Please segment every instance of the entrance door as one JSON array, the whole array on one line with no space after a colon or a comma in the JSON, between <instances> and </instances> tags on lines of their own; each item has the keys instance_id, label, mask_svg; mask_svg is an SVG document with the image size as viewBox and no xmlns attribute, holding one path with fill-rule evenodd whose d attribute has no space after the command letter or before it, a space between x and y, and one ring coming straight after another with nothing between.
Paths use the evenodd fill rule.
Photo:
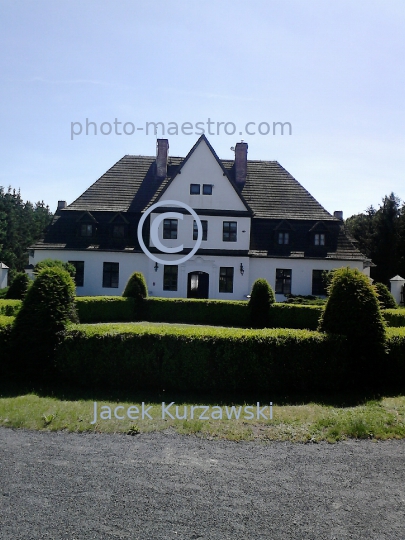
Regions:
<instances>
[{"instance_id":1,"label":"entrance door","mask_svg":"<svg viewBox=\"0 0 405 540\"><path fill-rule=\"evenodd\" d=\"M197 271L188 273L188 281L187 298L199 298L201 299L208 298L209 292L209 274L201 271Z\"/></svg>"}]
</instances>

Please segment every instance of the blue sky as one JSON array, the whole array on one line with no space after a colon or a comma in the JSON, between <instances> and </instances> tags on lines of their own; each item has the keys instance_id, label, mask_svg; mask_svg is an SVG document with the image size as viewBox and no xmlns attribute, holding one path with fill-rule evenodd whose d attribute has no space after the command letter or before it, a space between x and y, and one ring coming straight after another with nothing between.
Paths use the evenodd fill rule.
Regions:
<instances>
[{"instance_id":1,"label":"blue sky","mask_svg":"<svg viewBox=\"0 0 405 540\"><path fill-rule=\"evenodd\" d=\"M225 135L222 124L219 134L207 136L220 158L233 159L232 146L242 138L249 143L249 159L278 160L328 211L343 210L345 217L364 211L371 203L377 207L384 195L392 191L405 200L404 98L405 94L405 3L401 0L362 1L288 0L221 0L156 2L89 0L59 2L44 0L0 0L1 92L0 96L1 142L0 186L20 188L23 200L44 200L54 212L58 199L72 201L125 154L155 155L156 136L137 129L130 135L100 134L100 124L115 121L134 124L136 128L145 126L146 122L206 123L226 122L229 133L236 127L235 135ZM171 155L186 155L197 139L197 134L184 135L168 135ZM264 131L275 122L291 122L292 134L261 135L256 132L260 122ZM71 121L85 125L86 119L97 124L98 132L71 137ZM255 122L256 135L248 135L244 130L246 123Z\"/></svg>"}]
</instances>

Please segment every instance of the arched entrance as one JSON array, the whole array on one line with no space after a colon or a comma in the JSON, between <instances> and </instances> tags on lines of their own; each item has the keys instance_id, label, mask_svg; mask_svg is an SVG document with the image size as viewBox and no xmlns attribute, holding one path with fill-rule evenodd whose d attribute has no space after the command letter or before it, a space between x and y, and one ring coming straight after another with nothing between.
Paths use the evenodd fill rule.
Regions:
<instances>
[{"instance_id":1,"label":"arched entrance","mask_svg":"<svg viewBox=\"0 0 405 540\"><path fill-rule=\"evenodd\" d=\"M187 298L198 298L203 299L209 297L209 274L205 272L199 271L196 271L188 273L188 279Z\"/></svg>"}]
</instances>

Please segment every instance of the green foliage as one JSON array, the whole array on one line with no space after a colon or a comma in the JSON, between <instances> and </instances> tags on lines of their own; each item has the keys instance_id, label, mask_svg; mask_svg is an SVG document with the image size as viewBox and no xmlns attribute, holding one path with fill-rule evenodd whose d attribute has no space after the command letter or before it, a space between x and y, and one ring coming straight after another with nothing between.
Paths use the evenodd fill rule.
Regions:
<instances>
[{"instance_id":1,"label":"green foliage","mask_svg":"<svg viewBox=\"0 0 405 540\"><path fill-rule=\"evenodd\" d=\"M128 322L136 320L135 301L133 298L125 298L117 296L105 296L101 297L76 297L75 301L78 317L81 323L114 322Z\"/></svg>"},{"instance_id":2,"label":"green foliage","mask_svg":"<svg viewBox=\"0 0 405 540\"><path fill-rule=\"evenodd\" d=\"M237 327L245 327L249 326L249 315L246 301L209 300L201 299L161 298L155 298L149 297L146 301L144 320L152 322L162 322L192 324Z\"/></svg>"},{"instance_id":3,"label":"green foliage","mask_svg":"<svg viewBox=\"0 0 405 540\"><path fill-rule=\"evenodd\" d=\"M382 311L382 314L386 322L387 326L392 327L405 327L405 308L397 308L395 309L387 309Z\"/></svg>"},{"instance_id":4,"label":"green foliage","mask_svg":"<svg viewBox=\"0 0 405 540\"><path fill-rule=\"evenodd\" d=\"M6 298L6 297L9 287L4 287L6 288L0 289L0 300Z\"/></svg>"},{"instance_id":5,"label":"green foliage","mask_svg":"<svg viewBox=\"0 0 405 540\"><path fill-rule=\"evenodd\" d=\"M267 329L255 330L161 326L121 324L71 326L67 331L65 339L58 347L56 365L63 379L75 384L120 387L129 387L133 389L154 389L200 391L230 390L275 391L289 391L339 388L345 381L345 362L346 356L345 340L340 337L302 330Z\"/></svg>"},{"instance_id":6,"label":"green foliage","mask_svg":"<svg viewBox=\"0 0 405 540\"><path fill-rule=\"evenodd\" d=\"M252 326L258 328L269 327L269 313L270 307L275 301L275 297L274 292L267 280L260 278L253 283L251 294L248 305L250 320Z\"/></svg>"},{"instance_id":7,"label":"green foliage","mask_svg":"<svg viewBox=\"0 0 405 540\"><path fill-rule=\"evenodd\" d=\"M134 272L130 277L127 283L124 291L122 295L124 297L134 298L138 302L142 301L143 299L147 298L148 294L146 282L144 277L141 272Z\"/></svg>"},{"instance_id":8,"label":"green foliage","mask_svg":"<svg viewBox=\"0 0 405 540\"><path fill-rule=\"evenodd\" d=\"M0 315L11 316L15 316L20 309L22 304L23 303L19 300L0 300Z\"/></svg>"},{"instance_id":9,"label":"green foliage","mask_svg":"<svg viewBox=\"0 0 405 540\"><path fill-rule=\"evenodd\" d=\"M324 306L326 303L326 299L322 298L312 295L300 295L286 294L287 299L284 303L292 304L307 305L311 305Z\"/></svg>"},{"instance_id":10,"label":"green foliage","mask_svg":"<svg viewBox=\"0 0 405 540\"><path fill-rule=\"evenodd\" d=\"M31 280L25 272L20 272L22 273L17 273L12 282L10 286L6 295L6 299L10 299L21 300L26 296L28 289L31 284Z\"/></svg>"},{"instance_id":11,"label":"green foliage","mask_svg":"<svg viewBox=\"0 0 405 540\"><path fill-rule=\"evenodd\" d=\"M58 268L67 271L72 278L74 278L76 274L76 270L75 266L70 263L61 261L61 260L47 258L37 263L34 268L34 272L37 273L46 268Z\"/></svg>"},{"instance_id":12,"label":"green foliage","mask_svg":"<svg viewBox=\"0 0 405 540\"><path fill-rule=\"evenodd\" d=\"M373 284L376 290L381 309L394 309L398 307L396 302L394 298L389 290L387 286L382 283L377 282Z\"/></svg>"},{"instance_id":13,"label":"green foliage","mask_svg":"<svg viewBox=\"0 0 405 540\"><path fill-rule=\"evenodd\" d=\"M0 380L2 380L9 375L12 357L10 349L10 341L12 329L12 325L14 321L14 317L2 315L0 311Z\"/></svg>"},{"instance_id":14,"label":"green foliage","mask_svg":"<svg viewBox=\"0 0 405 540\"><path fill-rule=\"evenodd\" d=\"M50 224L52 217L48 207L42 202L38 202L34 204L22 200L20 193L10 188L6 191L0 185L0 260L6 264L10 269L9 274L10 279L15 271L23 271L28 262L27 250L30 246L40 239L45 228Z\"/></svg>"},{"instance_id":15,"label":"green foliage","mask_svg":"<svg viewBox=\"0 0 405 540\"><path fill-rule=\"evenodd\" d=\"M360 251L372 260L377 266L371 268L371 277L377 281L386 283L395 275L405 275L405 206L393 192L389 195L384 197L378 211L371 206L362 214L355 215L346 220L345 225L352 236L357 240Z\"/></svg>"},{"instance_id":16,"label":"green foliage","mask_svg":"<svg viewBox=\"0 0 405 540\"><path fill-rule=\"evenodd\" d=\"M175 323L248 328L250 323L248 304L244 301L206 300L197 299L159 298L150 297L145 300L144 308L139 312L133 299L114 296L112 297L76 297L76 305L80 322L85 323L110 322L128 322L142 320L152 322ZM270 315L269 326L277 328L291 328L316 330L323 307L316 305L303 305L275 303L270 306Z\"/></svg>"},{"instance_id":17,"label":"green foliage","mask_svg":"<svg viewBox=\"0 0 405 540\"><path fill-rule=\"evenodd\" d=\"M318 327L320 317L323 311L323 306L313 305L285 304L286 303L274 303L270 309L270 323L273 328L290 328L316 330Z\"/></svg>"},{"instance_id":18,"label":"green foliage","mask_svg":"<svg viewBox=\"0 0 405 540\"><path fill-rule=\"evenodd\" d=\"M12 337L12 343L14 354L16 359L15 366L18 372L26 376L38 376L51 369L55 346L60 338L59 334L68 322L76 319L74 305L75 285L70 275L64 270L57 268L44 268L39 274L30 288L16 317Z\"/></svg>"},{"instance_id":19,"label":"green foliage","mask_svg":"<svg viewBox=\"0 0 405 540\"><path fill-rule=\"evenodd\" d=\"M321 318L319 327L321 331L346 336L348 340L349 352L352 361L353 375L353 381L357 384L372 384L377 376L381 367L386 349L386 330L376 293L367 277L356 269L342 268L335 271L329 291L329 298Z\"/></svg>"}]
</instances>

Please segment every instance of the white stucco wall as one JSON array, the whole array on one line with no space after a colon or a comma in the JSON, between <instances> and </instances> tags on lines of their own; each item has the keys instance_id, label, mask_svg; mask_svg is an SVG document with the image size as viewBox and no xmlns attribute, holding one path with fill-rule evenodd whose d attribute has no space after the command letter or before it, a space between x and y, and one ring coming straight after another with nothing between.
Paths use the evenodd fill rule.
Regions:
<instances>
[{"instance_id":1,"label":"white stucco wall","mask_svg":"<svg viewBox=\"0 0 405 540\"><path fill-rule=\"evenodd\" d=\"M336 261L336 260L256 258L225 256L195 256L178 267L178 291L163 291L164 265L160 264L155 272L155 262L143 254L115 252L66 251L62 250L35 250L34 257L30 257L30 264L34 264L46 258L52 258L64 261L84 261L85 265L84 282L84 287L77 287L77 296L98 295L121 295L130 276L135 270L143 273L147 282L149 295L159 297L176 297L183 298L187 297L188 273L201 271L209 274L209 298L221 299L244 300L250 292L254 281L258 278L265 278L275 290L276 276L276 269L292 269L292 281L291 292L295 294L308 295L312 294L312 270L329 270L342 267L358 268L361 272L363 263L359 261ZM102 288L103 262L119 262L119 288ZM233 293L219 293L219 277L220 267L234 267L234 282ZM168 264L176 259L179 255L162 255L161 258L167 259ZM276 295L277 302L285 300L284 295ZM240 274L240 266L241 262L244 269L244 274Z\"/></svg>"},{"instance_id":2,"label":"white stucco wall","mask_svg":"<svg viewBox=\"0 0 405 540\"><path fill-rule=\"evenodd\" d=\"M363 261L343 260L308 259L298 258L252 258L250 264L250 269L249 284L251 288L255 280L259 278L265 278L275 291L276 279L276 269L291 269L292 273L291 280L291 293L298 295L312 295L312 270L331 270L336 268L345 267L356 268L363 272ZM276 300L281 301L285 300L284 295L276 295Z\"/></svg>"},{"instance_id":3,"label":"white stucco wall","mask_svg":"<svg viewBox=\"0 0 405 540\"><path fill-rule=\"evenodd\" d=\"M236 210L246 211L246 208L226 176L224 176L223 171L204 140L200 143L181 170L181 174L177 175L174 180L168 188L163 194L160 200L178 200L183 202L196 209ZM190 195L190 184L201 184L201 195ZM202 189L203 184L213 184L212 195L202 195Z\"/></svg>"}]
</instances>

